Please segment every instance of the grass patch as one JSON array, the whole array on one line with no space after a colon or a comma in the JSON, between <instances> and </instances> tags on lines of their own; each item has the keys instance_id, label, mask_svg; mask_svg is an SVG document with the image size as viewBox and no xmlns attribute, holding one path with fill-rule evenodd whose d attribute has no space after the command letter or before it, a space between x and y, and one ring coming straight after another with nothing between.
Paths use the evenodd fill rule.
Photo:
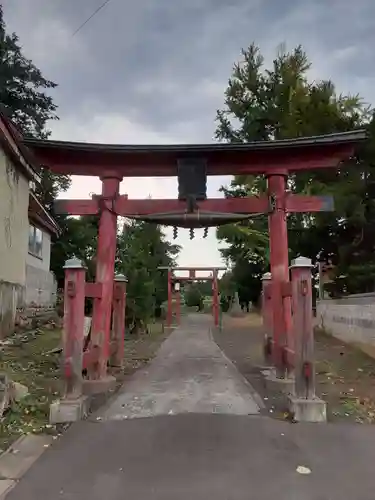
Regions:
<instances>
[{"instance_id":1,"label":"grass patch","mask_svg":"<svg viewBox=\"0 0 375 500\"><path fill-rule=\"evenodd\" d=\"M14 381L26 385L30 393L22 401L13 404L11 408L4 414L0 424L0 449L5 450L19 437L24 434L35 433L54 433L56 428L49 426L49 407L51 402L59 397L62 386L59 354L49 354L48 352L60 345L61 335L61 330L47 330L41 329L12 339L12 344L6 345L0 353L0 370L6 373Z\"/></svg>"},{"instance_id":2,"label":"grass patch","mask_svg":"<svg viewBox=\"0 0 375 500\"><path fill-rule=\"evenodd\" d=\"M30 393L21 401L16 403L4 414L0 424L0 452L5 450L21 435L33 433L57 434L56 426L49 426L49 409L51 402L59 398L63 389L63 381L61 371L61 354L50 352L61 344L61 330L54 330L40 329L11 339L12 343L4 346L0 354L0 371L6 372L11 380L26 385ZM124 355L124 369L117 375L120 386L124 376L130 375L150 361L168 334L161 323L156 322L149 325L149 334L131 335L126 333Z\"/></svg>"}]
</instances>

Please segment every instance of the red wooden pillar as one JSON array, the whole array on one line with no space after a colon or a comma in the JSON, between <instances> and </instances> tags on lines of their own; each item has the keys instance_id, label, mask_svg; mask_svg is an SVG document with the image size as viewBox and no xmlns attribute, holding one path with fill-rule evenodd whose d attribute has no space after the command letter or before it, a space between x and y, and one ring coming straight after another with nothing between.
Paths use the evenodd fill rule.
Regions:
<instances>
[{"instance_id":1,"label":"red wooden pillar","mask_svg":"<svg viewBox=\"0 0 375 500\"><path fill-rule=\"evenodd\" d=\"M180 284L179 282L175 282L175 287L174 285L175 293L175 302L176 312L175 310L176 317L176 321L177 325L180 325L181 323L181 299Z\"/></svg>"},{"instance_id":2,"label":"red wooden pillar","mask_svg":"<svg viewBox=\"0 0 375 500\"><path fill-rule=\"evenodd\" d=\"M92 347L98 349L99 353L99 362L88 367L88 375L91 380L97 379L111 383L111 379L107 377L107 364L109 359L110 349L110 341L111 319L114 283L114 271L116 247L117 229L117 216L114 210L114 202L119 193L119 188L122 177L115 173L109 173L101 177L102 183L102 194L99 198L100 215L98 239L98 245L96 259L96 282L101 283L102 289L102 293L101 298L94 299L91 340ZM96 390L104 390L107 388L103 385L102 389L98 386Z\"/></svg>"},{"instance_id":3,"label":"red wooden pillar","mask_svg":"<svg viewBox=\"0 0 375 500\"><path fill-rule=\"evenodd\" d=\"M273 325L272 320L273 312L271 298L272 277L271 273L267 272L262 277L262 315L264 331L264 348L265 358L267 361L270 360L272 355L273 341L272 334L273 336Z\"/></svg>"},{"instance_id":4,"label":"red wooden pillar","mask_svg":"<svg viewBox=\"0 0 375 500\"><path fill-rule=\"evenodd\" d=\"M298 257L292 261L291 269L292 279L293 322L293 330L295 345L294 363L295 365L295 396L298 398L313 399L315 394L314 344L313 323L312 298L312 278L311 273L312 265L310 259L303 257Z\"/></svg>"},{"instance_id":5,"label":"red wooden pillar","mask_svg":"<svg viewBox=\"0 0 375 500\"><path fill-rule=\"evenodd\" d=\"M219 309L218 290L218 283L217 279L218 275L218 271L217 270L213 270L212 288L213 292L213 308L214 326L217 327L219 326Z\"/></svg>"},{"instance_id":6,"label":"red wooden pillar","mask_svg":"<svg viewBox=\"0 0 375 500\"><path fill-rule=\"evenodd\" d=\"M84 325L85 287L85 277L86 271L81 261L75 257L65 262L64 306L63 339L64 372L65 382L65 399L77 399L81 397L83 392L82 365L83 361Z\"/></svg>"},{"instance_id":7,"label":"red wooden pillar","mask_svg":"<svg viewBox=\"0 0 375 500\"><path fill-rule=\"evenodd\" d=\"M288 242L287 231L286 194L286 184L287 172L281 172L268 176L268 193L270 206L269 223L270 257L272 280L272 298L273 320L273 360L278 378L286 376L287 362L287 352L285 348L292 343L291 334L291 304L290 297L283 297L283 292L286 288L285 284L289 282Z\"/></svg>"},{"instance_id":8,"label":"red wooden pillar","mask_svg":"<svg viewBox=\"0 0 375 500\"><path fill-rule=\"evenodd\" d=\"M172 271L168 269L168 295L167 322L167 326L171 328L172 322Z\"/></svg>"},{"instance_id":9,"label":"red wooden pillar","mask_svg":"<svg viewBox=\"0 0 375 500\"><path fill-rule=\"evenodd\" d=\"M327 418L326 402L315 396L315 389L314 337L313 326L312 295L312 278L311 273L312 265L310 259L303 257L299 257L293 260L291 267L292 281L293 323L293 329L295 344L294 365L295 363L294 392L288 396L289 404L289 411L293 414L295 421L320 422L326 422Z\"/></svg>"},{"instance_id":10,"label":"red wooden pillar","mask_svg":"<svg viewBox=\"0 0 375 500\"><path fill-rule=\"evenodd\" d=\"M119 274L115 276L113 308L112 321L112 333L111 366L118 367L123 367L125 332L125 321L126 299L126 288L127 278L123 275Z\"/></svg>"}]
</instances>

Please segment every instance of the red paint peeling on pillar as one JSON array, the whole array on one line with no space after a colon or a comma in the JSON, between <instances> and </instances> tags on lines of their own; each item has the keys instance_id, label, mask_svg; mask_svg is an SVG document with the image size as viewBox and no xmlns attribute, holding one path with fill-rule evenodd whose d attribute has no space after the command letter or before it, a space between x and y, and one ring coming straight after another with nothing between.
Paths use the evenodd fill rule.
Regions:
<instances>
[{"instance_id":1,"label":"red paint peeling on pillar","mask_svg":"<svg viewBox=\"0 0 375 500\"><path fill-rule=\"evenodd\" d=\"M284 376L286 368L283 353L286 347L292 348L291 325L291 304L290 297L283 297L283 283L289 282L288 240L287 229L286 196L286 176L287 172L279 172L268 177L268 193L270 202L269 227L270 253L270 259L272 279L272 298L273 320L273 361L277 371L278 376Z\"/></svg>"},{"instance_id":2,"label":"red paint peeling on pillar","mask_svg":"<svg viewBox=\"0 0 375 500\"><path fill-rule=\"evenodd\" d=\"M82 264L78 259L73 258L68 260L65 265L64 304L63 345L64 365L65 387L65 398L70 399L76 399L82 396L82 388L83 382L82 377L83 355L84 331L84 315L85 293L85 269Z\"/></svg>"},{"instance_id":3,"label":"red paint peeling on pillar","mask_svg":"<svg viewBox=\"0 0 375 500\"><path fill-rule=\"evenodd\" d=\"M94 299L91 340L91 345L99 350L99 362L94 366L90 366L88 370L89 379L101 379L106 377L107 371L107 365L110 353L110 336L113 293L114 272L117 231L117 214L112 210L119 192L120 181L123 179L114 173L102 176L102 194L99 198L99 204L101 209L99 225L98 242L96 261L96 282L101 283L102 287L102 298L98 298Z\"/></svg>"},{"instance_id":4,"label":"red paint peeling on pillar","mask_svg":"<svg viewBox=\"0 0 375 500\"><path fill-rule=\"evenodd\" d=\"M168 270L168 298L167 317L167 325L169 328L172 324L172 274L171 270Z\"/></svg>"}]
</instances>

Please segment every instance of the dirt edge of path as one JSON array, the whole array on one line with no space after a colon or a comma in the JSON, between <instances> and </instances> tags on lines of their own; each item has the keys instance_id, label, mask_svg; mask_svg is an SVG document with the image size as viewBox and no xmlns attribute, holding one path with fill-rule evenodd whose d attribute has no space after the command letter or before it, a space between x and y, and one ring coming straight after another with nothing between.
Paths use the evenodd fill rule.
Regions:
<instances>
[{"instance_id":1,"label":"dirt edge of path","mask_svg":"<svg viewBox=\"0 0 375 500\"><path fill-rule=\"evenodd\" d=\"M375 424L375 360L357 347L347 344L320 330L315 331L315 348L317 395L327 402L328 421L367 424ZM227 315L224 318L222 330L213 331L213 337L218 345L252 386L264 401L266 408L260 411L271 417L279 419L291 419L287 409L287 399L284 393L275 386L266 385L264 376L262 372L265 367L263 351L263 341L264 333L260 316L253 313L239 318L233 318Z\"/></svg>"}]
</instances>

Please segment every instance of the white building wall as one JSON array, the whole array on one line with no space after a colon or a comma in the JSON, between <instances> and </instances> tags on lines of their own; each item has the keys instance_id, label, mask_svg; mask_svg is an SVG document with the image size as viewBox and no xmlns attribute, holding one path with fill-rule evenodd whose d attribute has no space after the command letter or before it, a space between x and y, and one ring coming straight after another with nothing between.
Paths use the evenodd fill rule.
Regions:
<instances>
[{"instance_id":1,"label":"white building wall","mask_svg":"<svg viewBox=\"0 0 375 500\"><path fill-rule=\"evenodd\" d=\"M26 272L25 266L28 244L28 219L29 185L28 180L17 170L0 147L0 338L7 336L13 331L15 322L17 308L24 306Z\"/></svg>"},{"instance_id":2,"label":"white building wall","mask_svg":"<svg viewBox=\"0 0 375 500\"><path fill-rule=\"evenodd\" d=\"M42 230L43 235L42 244L42 253L40 258L28 252L26 260L26 295L25 297L26 307L52 307L56 304L57 290L57 284L54 275L50 271L51 239L50 234Z\"/></svg>"},{"instance_id":3,"label":"white building wall","mask_svg":"<svg viewBox=\"0 0 375 500\"><path fill-rule=\"evenodd\" d=\"M0 148L0 280L6 282L19 285L25 285L25 266L28 244L28 215L29 193L29 184L27 179L21 175L4 153Z\"/></svg>"}]
</instances>

